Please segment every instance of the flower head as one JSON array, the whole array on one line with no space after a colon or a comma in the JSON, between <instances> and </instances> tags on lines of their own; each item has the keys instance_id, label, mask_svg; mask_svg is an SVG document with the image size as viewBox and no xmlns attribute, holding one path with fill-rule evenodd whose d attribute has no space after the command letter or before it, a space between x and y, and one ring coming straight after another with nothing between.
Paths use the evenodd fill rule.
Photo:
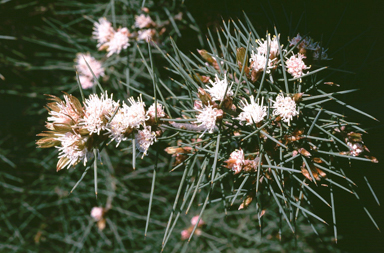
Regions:
<instances>
[{"instance_id":1,"label":"flower head","mask_svg":"<svg viewBox=\"0 0 384 253\"><path fill-rule=\"evenodd\" d=\"M107 126L108 118L110 118L113 114L119 105L119 104L112 99L112 94L110 98L108 96L106 91L105 93L101 94L100 98L95 94L91 94L88 99L86 99L84 103L85 105L85 114L83 119L81 120L80 125L83 125L85 129L87 129L91 134L94 133L100 134L100 131L106 130Z\"/></svg>"},{"instance_id":2,"label":"flower head","mask_svg":"<svg viewBox=\"0 0 384 253\"><path fill-rule=\"evenodd\" d=\"M235 174L242 172L241 171L245 161L244 158L244 154L242 149L241 149L233 151L230 155L230 158L226 161L225 161L227 164L227 168L232 170L236 173Z\"/></svg>"},{"instance_id":3,"label":"flower head","mask_svg":"<svg viewBox=\"0 0 384 253\"><path fill-rule=\"evenodd\" d=\"M195 216L191 219L191 225L194 226L197 224L197 222L198 222L198 228L199 227L203 226L205 223L203 220L203 219L198 220L200 219L199 218L199 216L197 215ZM199 220L199 223L198 221Z\"/></svg>"},{"instance_id":4,"label":"flower head","mask_svg":"<svg viewBox=\"0 0 384 253\"><path fill-rule=\"evenodd\" d=\"M245 99L245 104L244 101L239 102L241 103L243 108L240 109L244 110L242 111L237 119L240 121L247 121L246 125L251 125L254 123L258 123L263 120L263 118L267 115L266 110L267 106L263 106L262 107L264 98L263 97L260 106L259 103L259 98L256 104L253 95L250 98L250 105Z\"/></svg>"},{"instance_id":5,"label":"flower head","mask_svg":"<svg viewBox=\"0 0 384 253\"><path fill-rule=\"evenodd\" d=\"M106 129L109 133L109 138L111 138L111 142L115 140L117 143L116 147L122 142L120 141L125 141L127 138L127 136L132 130L129 125L129 119L126 114L126 110L122 109L124 108L119 108L118 112L115 115L111 121L107 124L107 128Z\"/></svg>"},{"instance_id":6,"label":"flower head","mask_svg":"<svg viewBox=\"0 0 384 253\"><path fill-rule=\"evenodd\" d=\"M65 94L64 97L64 101L55 96L51 96L51 100L53 100L56 102L48 103L49 112L50 118L49 116L47 120L53 123L65 124L72 125L76 125L80 120L84 113L83 109L78 99L71 95Z\"/></svg>"},{"instance_id":7,"label":"flower head","mask_svg":"<svg viewBox=\"0 0 384 253\"><path fill-rule=\"evenodd\" d=\"M138 33L137 40L146 40L144 41L148 42L155 36L156 32L154 29L148 29L144 30L139 30Z\"/></svg>"},{"instance_id":8,"label":"flower head","mask_svg":"<svg viewBox=\"0 0 384 253\"><path fill-rule=\"evenodd\" d=\"M296 104L294 100L290 97L284 97L283 93L276 96L276 101L272 101L273 105L271 108L275 108L274 112L273 110L273 115L276 116L281 116L284 122L288 122L289 125L294 116L298 115L299 112L296 109Z\"/></svg>"},{"instance_id":9,"label":"flower head","mask_svg":"<svg viewBox=\"0 0 384 253\"><path fill-rule=\"evenodd\" d=\"M232 84L228 88L228 82L226 77L226 73L223 80L220 80L217 74L216 73L215 82L212 82L210 79L209 82L211 83L212 87L208 87L208 89L205 89L211 96L213 100L217 100L222 101L225 99L225 95L228 96L233 96L233 91L231 90Z\"/></svg>"},{"instance_id":10,"label":"flower head","mask_svg":"<svg viewBox=\"0 0 384 253\"><path fill-rule=\"evenodd\" d=\"M102 219L104 214L104 208L100 207L93 207L91 211L91 217L96 221L98 221Z\"/></svg>"},{"instance_id":11,"label":"flower head","mask_svg":"<svg viewBox=\"0 0 384 253\"><path fill-rule=\"evenodd\" d=\"M148 109L146 115L150 117L151 118L155 118L155 114L157 113L157 118L162 118L166 116L165 112L164 111L163 105L159 103L157 103L157 108L155 107L155 103L153 103ZM158 110L155 110L156 109Z\"/></svg>"},{"instance_id":12,"label":"flower head","mask_svg":"<svg viewBox=\"0 0 384 253\"><path fill-rule=\"evenodd\" d=\"M93 33L93 38L97 40L98 42L97 47L99 47L110 40L113 35L114 31L111 23L104 17L99 19L99 22L94 22Z\"/></svg>"},{"instance_id":13,"label":"flower head","mask_svg":"<svg viewBox=\"0 0 384 253\"><path fill-rule=\"evenodd\" d=\"M303 71L304 70L311 68L307 66L306 66L303 60L305 58L307 58L305 56L299 53L296 55L291 56L285 63L286 63L287 72L291 74L294 78L299 78L304 74Z\"/></svg>"},{"instance_id":14,"label":"flower head","mask_svg":"<svg viewBox=\"0 0 384 253\"><path fill-rule=\"evenodd\" d=\"M213 133L213 129L214 129L216 125L216 121L217 117L222 115L222 111L215 108L212 108L212 105L207 105L209 106L204 106L203 109L199 110L197 110L201 113L197 115L197 121L194 123L200 123L199 127L200 126L201 126L205 128L205 130L203 134L207 131L210 133Z\"/></svg>"},{"instance_id":15,"label":"flower head","mask_svg":"<svg viewBox=\"0 0 384 253\"><path fill-rule=\"evenodd\" d=\"M154 23L150 17L151 16L146 16L143 14L139 15L141 16L135 16L135 26L141 29L143 28L147 28L154 24Z\"/></svg>"},{"instance_id":16,"label":"flower head","mask_svg":"<svg viewBox=\"0 0 384 253\"><path fill-rule=\"evenodd\" d=\"M101 62L98 61L88 53L87 54L79 53L77 54L76 63L77 63L76 68L79 73L80 76L85 76L91 79L92 81L93 77L93 73L96 77L97 78L101 76L104 76L104 69L102 66Z\"/></svg>"},{"instance_id":17,"label":"flower head","mask_svg":"<svg viewBox=\"0 0 384 253\"><path fill-rule=\"evenodd\" d=\"M270 47L270 53L269 57L270 59L274 59L279 53L278 38L277 36L273 36L273 39L269 41ZM258 49L257 50L258 53L263 55L266 56L268 51L268 41L263 39L259 40L256 41L259 45ZM268 36L269 38L269 35Z\"/></svg>"},{"instance_id":18,"label":"flower head","mask_svg":"<svg viewBox=\"0 0 384 253\"><path fill-rule=\"evenodd\" d=\"M86 76L80 75L79 77L79 81L83 89L88 89L93 87L94 86L94 82L92 81L93 77Z\"/></svg>"},{"instance_id":19,"label":"flower head","mask_svg":"<svg viewBox=\"0 0 384 253\"><path fill-rule=\"evenodd\" d=\"M264 71L265 70L266 72L266 73L270 73L270 68L271 70L274 66L274 60L276 59L272 60L268 59L268 63L267 68L266 70L265 69L266 65L267 61L267 57L263 54L258 52L258 53L254 54L256 53L252 50L251 56L250 60L251 66L256 72Z\"/></svg>"},{"instance_id":20,"label":"flower head","mask_svg":"<svg viewBox=\"0 0 384 253\"><path fill-rule=\"evenodd\" d=\"M109 57L113 54L118 54L120 53L122 49L126 49L130 44L129 43L129 37L128 39L129 32L127 28L122 28L113 34L113 35L111 39L104 44L107 48L108 53L107 56L108 57Z\"/></svg>"},{"instance_id":21,"label":"flower head","mask_svg":"<svg viewBox=\"0 0 384 253\"><path fill-rule=\"evenodd\" d=\"M136 140L136 146L139 151L143 153L143 157L144 156L146 155L149 148L156 140L156 133L151 131L151 126L145 126L143 130L139 130L137 134L136 135L135 142Z\"/></svg>"},{"instance_id":22,"label":"flower head","mask_svg":"<svg viewBox=\"0 0 384 253\"><path fill-rule=\"evenodd\" d=\"M56 147L59 151L59 160L57 164L57 171L61 170L62 168L69 167L73 166L82 161L86 164L87 160L93 157L93 153L88 151L86 145L87 137L83 137L77 133L68 132L64 134L57 137L57 140L61 142L61 146Z\"/></svg>"},{"instance_id":23,"label":"flower head","mask_svg":"<svg viewBox=\"0 0 384 253\"><path fill-rule=\"evenodd\" d=\"M129 97L128 101L130 105L130 106L123 104L123 109L124 109L127 116L129 122L129 126L133 128L137 128L141 125L145 125L145 121L149 118L146 114L145 109L145 104L142 100L141 96L137 99L137 103L132 96L130 99Z\"/></svg>"}]
</instances>

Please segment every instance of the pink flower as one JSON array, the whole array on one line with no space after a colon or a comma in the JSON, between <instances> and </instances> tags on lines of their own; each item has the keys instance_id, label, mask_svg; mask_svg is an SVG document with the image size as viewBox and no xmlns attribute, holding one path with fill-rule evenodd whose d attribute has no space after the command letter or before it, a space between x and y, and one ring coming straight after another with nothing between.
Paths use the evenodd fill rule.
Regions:
<instances>
[{"instance_id":1,"label":"pink flower","mask_svg":"<svg viewBox=\"0 0 384 253\"><path fill-rule=\"evenodd\" d=\"M76 68L79 73L80 76L86 76L90 79L92 80L93 78L93 73L96 77L97 78L101 76L104 76L104 69L102 66L101 62L98 61L88 53L84 54L83 53L79 53L78 52L76 60L75 58L76 64L77 62Z\"/></svg>"},{"instance_id":2,"label":"pink flower","mask_svg":"<svg viewBox=\"0 0 384 253\"><path fill-rule=\"evenodd\" d=\"M93 81L92 83L92 78L91 78L87 76L80 75L79 78L80 83L83 89L88 89L93 87L94 85Z\"/></svg>"},{"instance_id":3,"label":"pink flower","mask_svg":"<svg viewBox=\"0 0 384 253\"><path fill-rule=\"evenodd\" d=\"M194 216L191 220L191 225L194 226L196 225L199 218L199 216ZM200 219L199 224L198 222L198 227L200 227L206 223L202 220L204 219Z\"/></svg>"},{"instance_id":4,"label":"pink flower","mask_svg":"<svg viewBox=\"0 0 384 253\"><path fill-rule=\"evenodd\" d=\"M110 40L104 44L107 48L108 53L107 56L108 57L109 57L113 54L118 54L120 53L122 49L126 49L130 44L129 43L129 37L128 39L129 32L127 28L122 28L115 32Z\"/></svg>"},{"instance_id":5,"label":"pink flower","mask_svg":"<svg viewBox=\"0 0 384 253\"><path fill-rule=\"evenodd\" d=\"M95 22L94 23L93 34L93 38L97 40L98 42L97 47L99 47L103 45L105 43L110 40L110 39L113 35L114 31L112 26L110 22L104 17L99 19L99 23Z\"/></svg>"},{"instance_id":6,"label":"pink flower","mask_svg":"<svg viewBox=\"0 0 384 253\"><path fill-rule=\"evenodd\" d=\"M185 240L189 239L191 232L188 230L182 230L181 233L181 239L184 240Z\"/></svg>"},{"instance_id":7,"label":"pink flower","mask_svg":"<svg viewBox=\"0 0 384 253\"><path fill-rule=\"evenodd\" d=\"M104 210L102 207L93 207L91 211L91 217L96 221L98 221L102 219L103 218Z\"/></svg>"},{"instance_id":8,"label":"pink flower","mask_svg":"<svg viewBox=\"0 0 384 253\"><path fill-rule=\"evenodd\" d=\"M304 70L311 68L307 66L306 66L303 60L305 58L307 58L305 56L299 53L296 55L291 56L285 63L286 63L287 72L291 74L294 78L299 78L304 74L303 71Z\"/></svg>"},{"instance_id":9,"label":"pink flower","mask_svg":"<svg viewBox=\"0 0 384 253\"><path fill-rule=\"evenodd\" d=\"M137 40L145 40L147 42L151 41L151 40L154 36L156 33L154 29L148 29L144 30L140 30L138 31L138 35Z\"/></svg>"},{"instance_id":10,"label":"pink flower","mask_svg":"<svg viewBox=\"0 0 384 253\"><path fill-rule=\"evenodd\" d=\"M135 19L135 26L141 29L143 28L147 28L154 24L154 23L150 17L151 16L146 16L143 14L139 15L141 16L136 16Z\"/></svg>"}]
</instances>

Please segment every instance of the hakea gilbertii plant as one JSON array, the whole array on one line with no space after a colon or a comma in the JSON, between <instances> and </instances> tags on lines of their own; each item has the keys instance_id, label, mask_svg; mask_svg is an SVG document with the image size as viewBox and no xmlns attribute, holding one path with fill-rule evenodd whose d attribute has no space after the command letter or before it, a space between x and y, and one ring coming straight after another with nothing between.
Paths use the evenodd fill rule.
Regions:
<instances>
[{"instance_id":1,"label":"hakea gilbertii plant","mask_svg":"<svg viewBox=\"0 0 384 253\"><path fill-rule=\"evenodd\" d=\"M262 216L276 208L291 230L295 232L295 222L300 213L309 221L316 220L326 223L310 206L311 199L316 198L331 208L336 241L337 236L333 186L357 195L353 181L348 178L343 169L343 161L356 161L377 162L363 142L362 135L365 131L354 122L349 121L341 114L326 106L330 102L346 105L335 96L348 93L353 90L335 91L332 83L322 76L324 60L330 60L325 49L311 38L298 35L292 39L284 39L275 31L273 38L268 34L262 39L248 21L246 25L240 22L224 22L222 32L218 33L216 42L210 32L209 50L198 50L200 57L194 54L190 57L181 52L172 40L175 57L163 51L154 43L148 47L156 47L170 63L171 82L180 88L170 89L166 82L156 78L154 66L146 65L153 80L155 103L146 110L140 96L137 101L131 98L121 106L105 93L100 96L92 95L82 103L67 93L64 101L52 96L53 103L48 104L50 117L47 124L48 132L40 134L43 138L36 143L41 147L56 147L60 150L58 169L75 165L80 162L87 162L105 142L122 142L135 136L136 141L132 141L133 151L138 148L143 154L160 151L149 148L156 141L164 144L166 152L174 157L173 170L182 170L183 174L164 236L162 247L164 248L182 212L188 213L198 194L203 197L202 209L192 228L188 232L189 240L194 235L207 204L219 201L223 203L223 211L235 204L238 209L244 209L252 203L256 205L261 226ZM329 196L323 196L315 190L321 187L331 190ZM373 117L353 107L347 106L352 110L374 119ZM143 90L141 96L154 98Z\"/></svg>"}]
</instances>

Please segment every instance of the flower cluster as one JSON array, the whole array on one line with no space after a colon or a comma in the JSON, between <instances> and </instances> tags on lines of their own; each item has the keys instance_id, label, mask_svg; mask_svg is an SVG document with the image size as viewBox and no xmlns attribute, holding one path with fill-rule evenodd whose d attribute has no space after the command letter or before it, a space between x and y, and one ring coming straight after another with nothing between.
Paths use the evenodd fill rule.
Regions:
<instances>
[{"instance_id":1,"label":"flower cluster","mask_svg":"<svg viewBox=\"0 0 384 253\"><path fill-rule=\"evenodd\" d=\"M100 50L105 50L108 52L107 57L109 57L114 54L119 54L122 49L126 49L130 45L129 40L130 32L126 27L120 28L116 31L113 28L111 23L105 18L99 18L99 22L95 22L94 25L93 38L97 40L98 43L97 46Z\"/></svg>"},{"instance_id":2,"label":"flower cluster","mask_svg":"<svg viewBox=\"0 0 384 253\"><path fill-rule=\"evenodd\" d=\"M283 93L276 96L276 101L272 101L273 105L271 108L274 108L273 115L281 117L284 122L288 122L288 126L290 123L294 116L298 115L299 113L296 109L296 102L290 97L284 97Z\"/></svg>"},{"instance_id":3,"label":"flower cluster","mask_svg":"<svg viewBox=\"0 0 384 253\"><path fill-rule=\"evenodd\" d=\"M299 53L296 55L292 55L288 60L287 58L286 64L287 72L291 74L294 78L300 78L304 74L303 71L304 70L311 68L307 66L306 66L303 60L305 58L307 58L305 56Z\"/></svg>"},{"instance_id":4,"label":"flower cluster","mask_svg":"<svg viewBox=\"0 0 384 253\"><path fill-rule=\"evenodd\" d=\"M49 131L44 132L37 135L44 137L37 141L37 145L42 148L56 147L59 151L59 161L57 165L57 170L74 166L80 162L86 164L88 160L94 157L94 151L98 152L100 146L110 138L109 142L116 141L118 146L121 142L127 140L130 134L136 132L135 140L139 151L146 155L149 147L153 144L156 139L156 133L150 129L156 127L155 112L153 112L154 104L150 107L151 110L145 111L145 105L140 96L136 102L132 97L128 99L128 105L124 103L121 108L118 101L114 101L112 95L109 97L106 91L100 95L92 94L84 101L84 106L82 106L78 99L68 94L64 94L64 101L59 98L51 95L49 99L55 101L47 104L49 112L48 122L46 126ZM157 105L157 118L160 119L167 116L163 110L161 105Z\"/></svg>"}]
</instances>

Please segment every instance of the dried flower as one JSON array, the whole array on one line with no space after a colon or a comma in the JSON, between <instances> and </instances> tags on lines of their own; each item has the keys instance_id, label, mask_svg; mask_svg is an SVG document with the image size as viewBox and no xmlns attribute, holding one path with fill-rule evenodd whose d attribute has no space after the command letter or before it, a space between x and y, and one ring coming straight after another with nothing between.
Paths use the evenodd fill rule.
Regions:
<instances>
[{"instance_id":1,"label":"dried flower","mask_svg":"<svg viewBox=\"0 0 384 253\"><path fill-rule=\"evenodd\" d=\"M258 123L263 120L266 115L267 115L266 110L267 106L263 106L262 107L264 98L262 96L262 100L260 106L259 103L259 98L256 104L254 98L253 94L250 98L250 105L245 99L240 102L243 108L240 108L244 111L240 113L240 114L237 119L241 122L242 121L247 121L246 125L251 125L254 123Z\"/></svg>"},{"instance_id":2,"label":"dried flower","mask_svg":"<svg viewBox=\"0 0 384 253\"><path fill-rule=\"evenodd\" d=\"M244 154L242 149L240 149L232 152L229 159L225 161L227 163L226 167L229 169L233 170L235 173L236 174L240 173L244 164L245 160L244 159Z\"/></svg>"},{"instance_id":3,"label":"dried flower","mask_svg":"<svg viewBox=\"0 0 384 253\"><path fill-rule=\"evenodd\" d=\"M155 24L150 17L143 14L139 15L141 16L135 16L135 26L141 29L143 28L147 28Z\"/></svg>"},{"instance_id":4,"label":"dried flower","mask_svg":"<svg viewBox=\"0 0 384 253\"><path fill-rule=\"evenodd\" d=\"M110 40L104 44L107 48L108 53L107 56L108 57L109 57L113 54L118 54L120 53L122 49L126 49L130 44L129 43L129 37L128 39L129 32L127 28L121 28L116 32L115 32Z\"/></svg>"},{"instance_id":5,"label":"dried flower","mask_svg":"<svg viewBox=\"0 0 384 253\"><path fill-rule=\"evenodd\" d=\"M91 94L88 99L86 99L84 103L85 105L85 114L83 119L81 120L80 125L84 126L84 128L88 130L90 134L95 133L100 134L100 131L106 130L107 126L108 119L115 111L119 105L118 102L113 101L112 96L109 98L106 91L104 94L101 94L100 98L95 94Z\"/></svg>"},{"instance_id":6,"label":"dried flower","mask_svg":"<svg viewBox=\"0 0 384 253\"><path fill-rule=\"evenodd\" d=\"M233 96L233 91L231 90L232 84L228 87L228 82L225 73L223 81L222 79L221 81L216 73L215 82L212 82L210 79L209 82L211 83L212 87L208 87L208 89L205 89L211 96L213 100L216 100L223 101L225 97L225 95L228 96Z\"/></svg>"},{"instance_id":7,"label":"dried flower","mask_svg":"<svg viewBox=\"0 0 384 253\"><path fill-rule=\"evenodd\" d=\"M205 130L202 135L207 131L210 133L213 133L213 129L215 128L216 122L217 117L222 115L222 111L215 108L212 108L212 105L204 106L202 110L197 110L201 113L197 115L197 121L194 123L200 123L199 127L200 126L201 126L205 128Z\"/></svg>"},{"instance_id":8,"label":"dried flower","mask_svg":"<svg viewBox=\"0 0 384 253\"><path fill-rule=\"evenodd\" d=\"M303 74L303 70L311 68L307 66L306 66L303 60L305 58L307 58L305 56L299 53L296 55L291 56L285 63L286 63L287 72L291 74L294 78L298 78L302 76Z\"/></svg>"},{"instance_id":9,"label":"dried flower","mask_svg":"<svg viewBox=\"0 0 384 253\"><path fill-rule=\"evenodd\" d=\"M99 23L95 22L94 21L93 34L93 38L97 40L98 42L97 47L99 47L110 40L113 35L114 31L111 23L104 17L99 19Z\"/></svg>"},{"instance_id":10,"label":"dried flower","mask_svg":"<svg viewBox=\"0 0 384 253\"><path fill-rule=\"evenodd\" d=\"M318 43L313 42L313 40L309 37L305 37L303 40L303 37L298 34L297 35L297 36L293 38L288 42L290 42L290 46L295 46L299 49L314 50L315 50L319 47Z\"/></svg>"},{"instance_id":11,"label":"dried flower","mask_svg":"<svg viewBox=\"0 0 384 253\"><path fill-rule=\"evenodd\" d=\"M151 131L151 126L146 126L143 130L139 130L137 134L136 135L135 142L136 140L136 146L139 151L143 153L143 156L147 155L147 152L149 148L156 140L156 133Z\"/></svg>"},{"instance_id":12,"label":"dried flower","mask_svg":"<svg viewBox=\"0 0 384 253\"><path fill-rule=\"evenodd\" d=\"M71 95L65 93L64 97L64 101L57 97L52 95L50 96L52 101L53 100L57 102L48 103L47 107L50 109L49 112L50 117L47 118L47 120L55 124L59 123L60 124L76 125L80 120L84 113L82 106L78 99ZM55 130L50 128L48 129Z\"/></svg>"},{"instance_id":13,"label":"dried flower","mask_svg":"<svg viewBox=\"0 0 384 253\"><path fill-rule=\"evenodd\" d=\"M275 104L270 108L275 108L274 112L273 110L273 115L276 116L281 116L284 122L288 122L290 126L290 122L294 116L298 115L299 112L296 109L296 104L294 100L290 97L285 97L282 93L278 95L277 94L276 101L270 100Z\"/></svg>"}]
</instances>

